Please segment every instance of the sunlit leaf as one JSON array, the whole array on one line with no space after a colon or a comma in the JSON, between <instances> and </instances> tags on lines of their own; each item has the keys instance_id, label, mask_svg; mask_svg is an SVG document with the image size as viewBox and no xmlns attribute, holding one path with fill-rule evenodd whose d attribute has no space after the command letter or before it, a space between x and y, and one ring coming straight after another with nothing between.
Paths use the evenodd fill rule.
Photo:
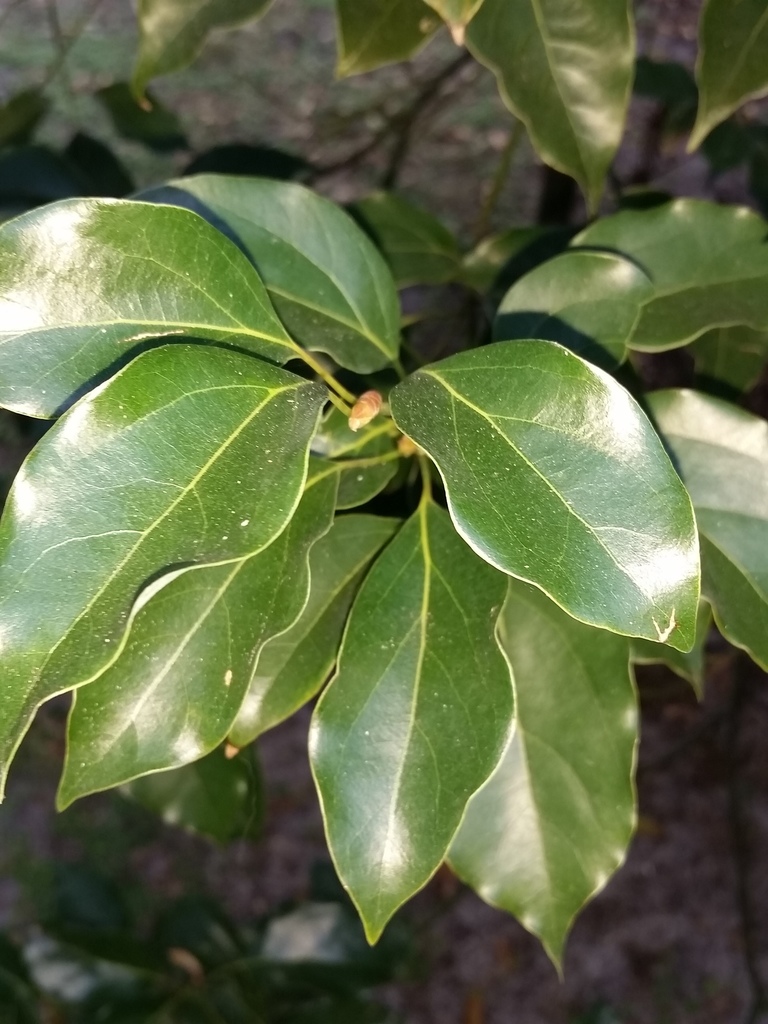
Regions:
<instances>
[{"instance_id":1,"label":"sunlit leaf","mask_svg":"<svg viewBox=\"0 0 768 1024\"><path fill-rule=\"evenodd\" d=\"M372 70L382 65L407 59L423 46L440 26L440 20L432 9L422 0L336 0L338 50L337 75L341 77Z\"/></svg>"},{"instance_id":2,"label":"sunlit leaf","mask_svg":"<svg viewBox=\"0 0 768 1024\"><path fill-rule=\"evenodd\" d=\"M628 644L624 638L577 623L533 587L512 581L499 625L499 638L512 670L516 700L516 725L511 743L490 780L470 801L467 813L449 854L452 867L487 901L514 914L526 928L541 939L550 957L559 965L566 936L577 912L606 882L623 860L635 823L633 773L638 721L636 699L628 663Z\"/></svg>"},{"instance_id":3,"label":"sunlit leaf","mask_svg":"<svg viewBox=\"0 0 768 1024\"><path fill-rule=\"evenodd\" d=\"M514 114L525 123L535 148L544 161L577 179L593 207L602 192L603 181L621 139L630 95L634 69L635 43L631 4L624 0L485 0L467 28L467 44L472 53L496 75L502 97Z\"/></svg>"},{"instance_id":4,"label":"sunlit leaf","mask_svg":"<svg viewBox=\"0 0 768 1024\"><path fill-rule=\"evenodd\" d=\"M346 630L337 673L317 706L310 735L310 755L323 809L329 846L340 877L359 909L370 941L376 941L393 912L427 881L444 858L470 796L486 779L498 760L509 733L513 708L509 671L493 635L506 580L476 557L457 536L446 513L430 502L424 502L375 562L355 601Z\"/></svg>"},{"instance_id":5,"label":"sunlit leaf","mask_svg":"<svg viewBox=\"0 0 768 1024\"><path fill-rule=\"evenodd\" d=\"M505 572L539 586L572 616L594 625L655 640L663 637L677 649L688 650L693 645L699 590L698 546L690 500L650 423L634 400L615 380L553 342L521 340L490 345L451 357L417 372L390 393L390 405L397 425L435 460L445 482L448 504L455 526L475 552Z\"/></svg>"},{"instance_id":6,"label":"sunlit leaf","mask_svg":"<svg viewBox=\"0 0 768 1024\"><path fill-rule=\"evenodd\" d=\"M255 674L230 733L230 742L239 747L243 747L290 715L315 695L329 676L335 662L348 612L366 569L380 548L389 541L399 524L399 520L367 515L350 515L337 518L329 533L313 547L310 559L311 588L308 601L301 616L291 629L270 641L261 652Z\"/></svg>"},{"instance_id":7,"label":"sunlit leaf","mask_svg":"<svg viewBox=\"0 0 768 1024\"><path fill-rule=\"evenodd\" d=\"M140 356L102 388L82 400L49 431L25 463L15 481L0 526L0 632L3 647L4 695L0 717L0 760L4 773L37 705L51 695L97 676L111 659L112 650L121 637L136 593L161 571L193 563L222 562L258 552L278 536L292 518L305 481L308 449L325 397L324 388L257 359L224 349L180 345L157 348Z\"/></svg>"}]
</instances>

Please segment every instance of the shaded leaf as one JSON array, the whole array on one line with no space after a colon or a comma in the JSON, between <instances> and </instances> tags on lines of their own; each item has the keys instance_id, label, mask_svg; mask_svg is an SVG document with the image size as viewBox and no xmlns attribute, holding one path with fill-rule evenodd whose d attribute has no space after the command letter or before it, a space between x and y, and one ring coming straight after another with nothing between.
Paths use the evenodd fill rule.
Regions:
<instances>
[{"instance_id":1,"label":"shaded leaf","mask_svg":"<svg viewBox=\"0 0 768 1024\"><path fill-rule=\"evenodd\" d=\"M397 450L393 436L391 421L377 420L358 432L351 431L348 425L348 418L333 406L324 418L312 443L312 453L334 461L334 467L326 466L327 472L334 468L339 480L337 508L342 509L357 507L369 501L383 490L396 473L398 464L396 456ZM379 456L395 456L383 462L375 462ZM366 460L371 460L371 464L366 464Z\"/></svg>"},{"instance_id":2,"label":"shaded leaf","mask_svg":"<svg viewBox=\"0 0 768 1024\"><path fill-rule=\"evenodd\" d=\"M678 134L689 131L695 119L698 99L698 92L695 81L689 71L682 65L673 61L657 61L641 56L636 62L635 76L633 87L635 93L645 98L654 100L665 108L665 128L672 133Z\"/></svg>"},{"instance_id":3,"label":"shaded leaf","mask_svg":"<svg viewBox=\"0 0 768 1024\"><path fill-rule=\"evenodd\" d=\"M525 123L534 146L544 162L577 179L593 208L603 189L603 181L621 139L634 73L634 30L630 4L623 0L485 0L467 29L467 44L472 53L496 75L502 97L513 113Z\"/></svg>"},{"instance_id":4,"label":"shaded leaf","mask_svg":"<svg viewBox=\"0 0 768 1024\"><path fill-rule=\"evenodd\" d=\"M559 966L567 933L581 906L601 889L622 862L635 825L634 763L638 732L638 707L628 663L628 644L623 638L576 623L533 587L513 581L499 623L499 639L512 668L516 701L516 725L512 740L493 776L470 801L465 819L449 853L452 866L487 902L513 913L527 929L539 937L551 959Z\"/></svg>"},{"instance_id":5,"label":"shaded leaf","mask_svg":"<svg viewBox=\"0 0 768 1024\"><path fill-rule=\"evenodd\" d=\"M322 805L329 845L339 876L359 909L370 942L376 941L393 913L428 880L442 861L463 814L467 799L489 776L509 735L513 708L509 671L492 634L506 585L503 577L476 558L457 536L446 513L430 502L424 502L376 561L358 593L346 628L337 674L317 705L310 734L310 758Z\"/></svg>"},{"instance_id":6,"label":"shaded leaf","mask_svg":"<svg viewBox=\"0 0 768 1024\"><path fill-rule=\"evenodd\" d=\"M139 104L127 83L115 83L94 93L109 115L114 127L118 134L128 139L140 142L153 150L164 152L186 147L187 143L182 126L174 113L166 108L153 96L148 96L144 104Z\"/></svg>"},{"instance_id":7,"label":"shaded leaf","mask_svg":"<svg viewBox=\"0 0 768 1024\"><path fill-rule=\"evenodd\" d=\"M349 515L337 518L328 534L313 547L310 558L310 594L303 612L291 629L269 641L262 651L249 689L230 732L230 740L236 747L243 747L299 709L318 692L328 677L335 663L349 609L368 565L382 546L389 541L400 522L379 516Z\"/></svg>"},{"instance_id":8,"label":"shaded leaf","mask_svg":"<svg viewBox=\"0 0 768 1024\"><path fill-rule=\"evenodd\" d=\"M233 27L251 20L264 14L272 0L216 0L215 4L207 0L139 0L138 13L140 44L131 87L137 95L142 95L148 81L157 76L164 75L189 65L201 50L209 33L215 29Z\"/></svg>"},{"instance_id":9,"label":"shaded leaf","mask_svg":"<svg viewBox=\"0 0 768 1024\"><path fill-rule=\"evenodd\" d=\"M701 697L703 693L705 666L705 648L712 622L712 609L706 601L702 600L699 605L694 646L690 652L682 653L667 645L637 638L633 638L630 643L630 655L632 663L645 664L665 664L678 675L690 682L697 696Z\"/></svg>"},{"instance_id":10,"label":"shaded leaf","mask_svg":"<svg viewBox=\"0 0 768 1024\"><path fill-rule=\"evenodd\" d=\"M18 202L26 206L35 205L87 194L89 190L87 180L71 163L44 146L35 145L20 147L0 157L0 200L3 204Z\"/></svg>"},{"instance_id":11,"label":"shaded leaf","mask_svg":"<svg viewBox=\"0 0 768 1024\"><path fill-rule=\"evenodd\" d=\"M718 627L729 642L745 650L764 668L768 668L768 423L724 401L692 391L671 390L652 393L647 399L652 414L693 499L701 541L703 594L712 605Z\"/></svg>"},{"instance_id":12,"label":"shaded leaf","mask_svg":"<svg viewBox=\"0 0 768 1024\"><path fill-rule=\"evenodd\" d=\"M395 423L435 460L445 483L449 510L459 533L480 556L507 573L537 585L575 618L622 633L655 639L669 631L669 644L686 651L693 645L699 590L698 548L690 500L649 421L630 395L612 378L551 341L500 342L451 357L415 373L389 394Z\"/></svg>"},{"instance_id":13,"label":"shaded leaf","mask_svg":"<svg viewBox=\"0 0 768 1024\"><path fill-rule=\"evenodd\" d=\"M571 250L539 266L517 282L502 300L494 326L494 335L496 339L539 338L557 342L609 370L626 358L626 342L640 313L641 304L653 294L653 287L648 277L640 268L622 257L608 253Z\"/></svg>"},{"instance_id":14,"label":"shaded leaf","mask_svg":"<svg viewBox=\"0 0 768 1024\"><path fill-rule=\"evenodd\" d=\"M301 501L288 526L260 553L218 566L205 566L161 578L157 584L146 589L132 609L127 630L109 668L98 679L76 693L68 724L66 761L57 799L60 808L91 792L109 788L146 774L178 767L210 753L224 741L247 692L262 645L292 625L303 609L309 590L309 551L313 543L332 526L336 479L317 475L313 466Z\"/></svg>"},{"instance_id":15,"label":"shaded leaf","mask_svg":"<svg viewBox=\"0 0 768 1024\"><path fill-rule=\"evenodd\" d=\"M336 0L338 52L336 74L340 77L372 70L385 64L407 59L415 54L431 37L440 26L440 21L433 10L422 0Z\"/></svg>"},{"instance_id":16,"label":"shaded leaf","mask_svg":"<svg viewBox=\"0 0 768 1024\"><path fill-rule=\"evenodd\" d=\"M37 126L47 112L48 102L43 94L37 89L27 89L16 94L0 106L0 147L23 144L27 142Z\"/></svg>"},{"instance_id":17,"label":"shaded leaf","mask_svg":"<svg viewBox=\"0 0 768 1024\"><path fill-rule=\"evenodd\" d=\"M388 262L398 288L418 284L440 284L455 280L460 270L461 255L456 239L441 222L422 209L391 193L377 192L356 203L354 209L377 242Z\"/></svg>"},{"instance_id":18,"label":"shaded leaf","mask_svg":"<svg viewBox=\"0 0 768 1024\"><path fill-rule=\"evenodd\" d=\"M174 180L166 187L142 193L146 199L189 207L229 233L254 263L281 318L293 338L308 349L326 352L339 364L358 373L370 373L391 363L399 350L399 304L392 276L376 247L348 214L330 201L297 184L264 179L248 179L232 176L205 175Z\"/></svg>"},{"instance_id":19,"label":"shaded leaf","mask_svg":"<svg viewBox=\"0 0 768 1024\"><path fill-rule=\"evenodd\" d=\"M768 332L754 330L743 325L717 328L702 335L693 342L689 349L694 361L697 375L705 390L712 390L712 385L718 385L724 397L750 390L758 381L768 357Z\"/></svg>"},{"instance_id":20,"label":"shaded leaf","mask_svg":"<svg viewBox=\"0 0 768 1024\"><path fill-rule=\"evenodd\" d=\"M267 146L234 143L216 146L196 156L184 170L184 175L195 175L207 173L264 177L282 180L290 180L311 169L312 165L300 156L283 150Z\"/></svg>"},{"instance_id":21,"label":"shaded leaf","mask_svg":"<svg viewBox=\"0 0 768 1024\"><path fill-rule=\"evenodd\" d=\"M704 0L699 25L699 44L696 68L696 78L699 89L699 109L689 144L691 150L697 148L712 129L748 99L763 95L768 91L768 11L762 0Z\"/></svg>"},{"instance_id":22,"label":"shaded leaf","mask_svg":"<svg viewBox=\"0 0 768 1024\"><path fill-rule=\"evenodd\" d=\"M65 158L88 180L89 195L122 198L134 189L133 182L124 167L110 149L100 141L81 132L77 132L64 151Z\"/></svg>"},{"instance_id":23,"label":"shaded leaf","mask_svg":"<svg viewBox=\"0 0 768 1024\"><path fill-rule=\"evenodd\" d=\"M757 330L768 330L768 304L764 301L768 276L768 227L762 218L744 208L722 206L699 200L680 199L649 210L628 210L596 222L573 239L573 245L608 249L622 254L638 263L651 277L656 291L644 306L628 345L634 349L653 351L683 346L708 330L721 326L745 325Z\"/></svg>"},{"instance_id":24,"label":"shaded leaf","mask_svg":"<svg viewBox=\"0 0 768 1024\"><path fill-rule=\"evenodd\" d=\"M257 552L274 540L291 520L305 481L308 449L325 397L325 389L254 358L230 351L200 346L167 346L144 353L107 384L78 403L45 436L23 466L11 490L0 527L0 634L3 640L5 693L0 720L0 759L4 773L36 707L49 696L97 676L109 662L138 591L162 570L197 562L223 562Z\"/></svg>"},{"instance_id":25,"label":"shaded leaf","mask_svg":"<svg viewBox=\"0 0 768 1024\"><path fill-rule=\"evenodd\" d=\"M129 342L140 343L156 337L191 335L244 347L275 361L285 362L299 351L276 317L264 287L248 261L230 241L190 211L123 200L71 200L30 213L0 227L0 404L26 415L48 417L113 364L132 353Z\"/></svg>"},{"instance_id":26,"label":"shaded leaf","mask_svg":"<svg viewBox=\"0 0 768 1024\"><path fill-rule=\"evenodd\" d=\"M258 770L252 753L248 750L229 760L219 748L202 759L167 772L162 772L135 779L120 788L123 795L140 804L167 823L210 838L222 843L256 834L263 815L263 798Z\"/></svg>"}]
</instances>

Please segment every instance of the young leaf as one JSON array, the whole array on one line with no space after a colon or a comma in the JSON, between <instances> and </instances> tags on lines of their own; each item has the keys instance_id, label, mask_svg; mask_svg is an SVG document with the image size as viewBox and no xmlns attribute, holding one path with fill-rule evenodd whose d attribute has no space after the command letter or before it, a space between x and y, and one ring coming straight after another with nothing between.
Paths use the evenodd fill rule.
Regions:
<instances>
[{"instance_id":1,"label":"young leaf","mask_svg":"<svg viewBox=\"0 0 768 1024\"><path fill-rule=\"evenodd\" d=\"M324 388L257 359L223 349L182 345L161 347L143 354L103 387L80 401L46 434L16 477L0 526L0 635L3 647L4 695L0 712L0 763L3 775L37 705L50 696L100 674L122 634L136 593L162 570L186 564L234 560L262 549L281 533L293 515L305 482L308 450L326 394Z\"/></svg>"},{"instance_id":2,"label":"young leaf","mask_svg":"<svg viewBox=\"0 0 768 1024\"><path fill-rule=\"evenodd\" d=\"M748 99L764 95L768 90L768 11L763 0L705 0L699 24L699 48L696 66L696 78L699 89L699 107L695 124L689 143L689 151L697 148L712 129Z\"/></svg>"},{"instance_id":3,"label":"young leaf","mask_svg":"<svg viewBox=\"0 0 768 1024\"><path fill-rule=\"evenodd\" d=\"M513 581L499 623L499 639L512 668L516 701L516 726L512 740L494 774L472 800L449 855L452 866L486 901L514 914L524 926L540 938L550 958L559 966L567 933L579 909L601 888L623 860L635 825L633 773L638 721L637 702L628 662L628 644L623 638L588 627L571 619L536 589Z\"/></svg>"},{"instance_id":4,"label":"young leaf","mask_svg":"<svg viewBox=\"0 0 768 1024\"><path fill-rule=\"evenodd\" d=\"M336 0L338 52L337 75L341 77L372 70L385 64L405 60L417 52L431 37L440 26L440 20L423 0Z\"/></svg>"},{"instance_id":5,"label":"young leaf","mask_svg":"<svg viewBox=\"0 0 768 1024\"><path fill-rule=\"evenodd\" d=\"M611 253L571 250L541 265L519 280L507 293L500 306L494 326L494 335L497 339L538 338L555 341L609 370L624 361L627 353L626 342L639 315L641 306L653 293L651 281L639 267L622 257Z\"/></svg>"},{"instance_id":6,"label":"young leaf","mask_svg":"<svg viewBox=\"0 0 768 1024\"><path fill-rule=\"evenodd\" d=\"M573 246L600 248L618 252L637 262L652 277L654 292L642 310L628 343L633 350L654 351L682 346L714 327L744 324L756 330L768 330L768 304L764 301L768 278L768 247L765 243L767 227L764 219L742 207L729 207L699 200L681 199L642 211L628 210L597 221L573 239Z\"/></svg>"},{"instance_id":7,"label":"young leaf","mask_svg":"<svg viewBox=\"0 0 768 1024\"><path fill-rule=\"evenodd\" d=\"M417 284L440 284L454 280L460 275L461 255L456 239L442 223L424 210L391 193L377 192L354 204L354 211L367 227L386 257L397 285L401 288Z\"/></svg>"},{"instance_id":8,"label":"young leaf","mask_svg":"<svg viewBox=\"0 0 768 1024\"><path fill-rule=\"evenodd\" d=\"M665 664L678 675L690 682L697 696L701 698L703 693L705 666L705 648L712 622L712 608L705 600L701 600L698 611L694 646L690 652L683 653L665 644L634 638L630 642L630 658L634 664Z\"/></svg>"},{"instance_id":9,"label":"young leaf","mask_svg":"<svg viewBox=\"0 0 768 1024\"><path fill-rule=\"evenodd\" d=\"M691 502L650 423L634 400L613 378L550 341L501 342L456 355L417 372L390 392L390 406L397 425L435 460L445 483L449 510L458 531L479 555L506 573L535 584L576 619L621 633L664 640L682 651L693 646L699 590L698 548Z\"/></svg>"},{"instance_id":10,"label":"young leaf","mask_svg":"<svg viewBox=\"0 0 768 1024\"><path fill-rule=\"evenodd\" d=\"M345 634L337 674L319 702L310 733L310 756L324 814L329 845L339 876L359 909L370 942L375 941L396 909L424 885L442 861L460 821L469 796L484 782L497 762L509 734L513 706L509 670L494 639L494 628L504 594L505 579L474 556L456 535L446 513L430 502L424 502L376 561L355 600Z\"/></svg>"},{"instance_id":11,"label":"young leaf","mask_svg":"<svg viewBox=\"0 0 768 1024\"><path fill-rule=\"evenodd\" d=\"M704 334L691 344L689 351L694 360L697 377L706 385L704 390L712 390L712 383L720 384L722 390L740 393L749 390L756 385L768 358L768 331L756 331L749 327L737 326L717 328Z\"/></svg>"},{"instance_id":12,"label":"young leaf","mask_svg":"<svg viewBox=\"0 0 768 1024\"><path fill-rule=\"evenodd\" d=\"M260 654L255 673L229 736L230 742L241 748L291 715L315 695L326 680L335 662L348 612L367 567L381 547L390 540L399 524L398 520L368 515L350 515L337 518L331 530L313 546L310 558L311 587L308 601L301 616L291 629L269 641Z\"/></svg>"},{"instance_id":13,"label":"young leaf","mask_svg":"<svg viewBox=\"0 0 768 1024\"><path fill-rule=\"evenodd\" d=\"M61 809L85 795L155 772L178 767L210 753L224 741L246 694L260 650L267 641L291 626L301 613L309 592L309 552L313 543L332 527L336 483L335 478L317 474L318 466L313 466L298 510L282 533L259 553L224 565L198 567L165 577L143 591L132 610L128 628L109 668L95 681L77 691L69 717L65 766L57 800Z\"/></svg>"},{"instance_id":14,"label":"young leaf","mask_svg":"<svg viewBox=\"0 0 768 1024\"><path fill-rule=\"evenodd\" d=\"M398 464L396 456L377 463L377 457L395 456L397 452L391 430L391 421L376 421L358 432L350 431L348 418L333 406L323 419L319 430L312 443L312 452L316 455L335 460L334 465L339 481L337 508L342 509L357 507L369 501L383 490L396 473Z\"/></svg>"},{"instance_id":15,"label":"young leaf","mask_svg":"<svg viewBox=\"0 0 768 1024\"><path fill-rule=\"evenodd\" d=\"M347 213L328 200L295 183L219 175L202 175L173 180L168 186L143 193L145 198L189 207L218 226L223 226L252 260L282 320L293 337L306 348L326 352L339 364L362 375L382 368L393 361L399 349L399 302L390 271L374 244Z\"/></svg>"},{"instance_id":16,"label":"young leaf","mask_svg":"<svg viewBox=\"0 0 768 1024\"><path fill-rule=\"evenodd\" d=\"M746 650L757 663L768 670L768 423L728 403L696 392L681 390L659 391L647 397L650 410L693 499L701 541L703 594L713 606L718 628L731 643Z\"/></svg>"},{"instance_id":17,"label":"young leaf","mask_svg":"<svg viewBox=\"0 0 768 1024\"><path fill-rule=\"evenodd\" d=\"M165 822L223 843L256 834L263 815L263 796L258 768L253 752L249 751L228 759L221 748L201 759L170 772L163 772L136 779L120 788L123 795L146 808Z\"/></svg>"},{"instance_id":18,"label":"young leaf","mask_svg":"<svg viewBox=\"0 0 768 1024\"><path fill-rule=\"evenodd\" d=\"M132 85L137 96L143 95L147 82L157 76L166 74L189 65L199 53L209 33L215 29L232 27L251 20L265 13L273 0L216 0L215 4L207 0L139 0L138 13L140 44Z\"/></svg>"},{"instance_id":19,"label":"young leaf","mask_svg":"<svg viewBox=\"0 0 768 1024\"><path fill-rule=\"evenodd\" d=\"M536 150L544 161L577 179L593 208L598 203L605 175L620 142L631 91L635 54L634 25L629 0L495 0L485 0L467 29L467 44L472 53L496 75L503 100L526 125Z\"/></svg>"},{"instance_id":20,"label":"young leaf","mask_svg":"<svg viewBox=\"0 0 768 1024\"><path fill-rule=\"evenodd\" d=\"M199 217L185 210L123 200L68 200L22 216L0 227L0 404L28 416L52 417L72 396L130 351L130 344L158 337L191 335L244 347L278 363L297 355L297 348L278 321L261 280L236 246Z\"/></svg>"}]
</instances>

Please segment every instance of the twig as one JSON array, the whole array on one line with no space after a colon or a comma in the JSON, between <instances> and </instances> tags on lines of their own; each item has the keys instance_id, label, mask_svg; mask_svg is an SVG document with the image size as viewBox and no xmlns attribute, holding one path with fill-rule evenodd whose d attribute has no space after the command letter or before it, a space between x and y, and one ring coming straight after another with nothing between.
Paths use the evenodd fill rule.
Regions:
<instances>
[{"instance_id":1,"label":"twig","mask_svg":"<svg viewBox=\"0 0 768 1024\"><path fill-rule=\"evenodd\" d=\"M68 56L72 48L79 40L103 0L93 0L83 13L71 32L65 34L60 24L55 0L49 0L47 5L48 15L58 52L57 58L49 68L42 83L43 88L50 84L65 68Z\"/></svg>"},{"instance_id":2,"label":"twig","mask_svg":"<svg viewBox=\"0 0 768 1024\"><path fill-rule=\"evenodd\" d=\"M502 151L500 160L487 195L484 201L473 232L474 243L480 242L488 233L492 216L500 197L509 174L513 158L524 134L524 126L521 120L517 120L512 128L507 142Z\"/></svg>"}]
</instances>

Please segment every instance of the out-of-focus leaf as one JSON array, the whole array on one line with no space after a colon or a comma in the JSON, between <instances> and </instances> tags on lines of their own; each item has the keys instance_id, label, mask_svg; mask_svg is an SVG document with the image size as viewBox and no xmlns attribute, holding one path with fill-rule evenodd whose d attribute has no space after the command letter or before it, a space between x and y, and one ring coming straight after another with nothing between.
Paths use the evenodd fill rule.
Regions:
<instances>
[{"instance_id":1,"label":"out-of-focus leaf","mask_svg":"<svg viewBox=\"0 0 768 1024\"><path fill-rule=\"evenodd\" d=\"M699 25L699 44L696 68L696 76L700 98L696 121L689 144L691 150L697 148L712 129L748 99L763 95L768 91L768 14L763 0L704 0Z\"/></svg>"},{"instance_id":2,"label":"out-of-focus leaf","mask_svg":"<svg viewBox=\"0 0 768 1024\"><path fill-rule=\"evenodd\" d=\"M20 92L10 98L7 102L0 106L0 147L11 145L19 145L28 142L35 129L46 113L48 108L48 102L42 93L36 89L28 89Z\"/></svg>"},{"instance_id":3,"label":"out-of-focus leaf","mask_svg":"<svg viewBox=\"0 0 768 1024\"><path fill-rule=\"evenodd\" d=\"M626 343L639 314L641 306L654 292L649 278L637 265L620 256L611 253L571 250L539 266L517 282L502 300L494 326L494 335L496 339L538 338L554 341L609 370L624 361L627 351Z\"/></svg>"},{"instance_id":4,"label":"out-of-focus leaf","mask_svg":"<svg viewBox=\"0 0 768 1024\"><path fill-rule=\"evenodd\" d=\"M702 335L691 344L689 350L694 360L697 376L704 390L713 390L712 385L719 385L724 397L750 390L758 381L768 357L768 332L754 330L746 326L719 327Z\"/></svg>"},{"instance_id":5,"label":"out-of-focus leaf","mask_svg":"<svg viewBox=\"0 0 768 1024\"><path fill-rule=\"evenodd\" d=\"M657 61L641 56L636 63L634 85L634 91L637 95L654 100L665 108L665 126L668 131L679 134L689 131L695 119L698 96L696 84L690 72L681 64L671 61Z\"/></svg>"},{"instance_id":6,"label":"out-of-focus leaf","mask_svg":"<svg viewBox=\"0 0 768 1024\"><path fill-rule=\"evenodd\" d=\"M313 547L310 558L310 594L302 615L291 629L270 641L261 652L255 673L230 734L230 740L235 746L244 747L259 735L288 717L317 693L329 675L336 659L349 609L368 565L381 547L390 540L400 522L379 516L349 515L337 518L328 534Z\"/></svg>"},{"instance_id":7,"label":"out-of-focus leaf","mask_svg":"<svg viewBox=\"0 0 768 1024\"><path fill-rule=\"evenodd\" d=\"M169 73L189 65L199 53L212 30L237 26L261 16L268 8L273 0L159 0L139 0L138 15L140 34L140 46L132 82L133 92L140 96L144 94L146 85L152 78Z\"/></svg>"},{"instance_id":8,"label":"out-of-focus leaf","mask_svg":"<svg viewBox=\"0 0 768 1024\"><path fill-rule=\"evenodd\" d=\"M534 146L544 161L577 179L586 194L590 206L595 207L602 191L604 178L620 142L631 92L635 54L634 23L629 2L622 0L485 0L467 28L467 44L472 53L496 75L502 97L514 114L525 123Z\"/></svg>"},{"instance_id":9,"label":"out-of-focus leaf","mask_svg":"<svg viewBox=\"0 0 768 1024\"><path fill-rule=\"evenodd\" d=\"M376 941L394 912L430 878L445 856L469 798L491 773L509 735L513 706L509 671L493 635L505 587L505 578L479 560L457 536L445 511L424 501L377 560L358 593L348 621L336 676L317 705L310 734L310 758L322 805L329 846L340 877L359 910L370 942Z\"/></svg>"},{"instance_id":10,"label":"out-of-focus leaf","mask_svg":"<svg viewBox=\"0 0 768 1024\"><path fill-rule=\"evenodd\" d=\"M260 776L251 750L228 759L221 748L202 759L167 772L162 772L135 779L121 787L122 793L160 817L165 822L208 837L222 843L257 834L263 815L263 799Z\"/></svg>"},{"instance_id":11,"label":"out-of-focus leaf","mask_svg":"<svg viewBox=\"0 0 768 1024\"><path fill-rule=\"evenodd\" d=\"M0 200L3 204L16 202L31 206L84 195L90 192L87 181L71 163L44 146L23 146L0 157Z\"/></svg>"},{"instance_id":12,"label":"out-of-focus leaf","mask_svg":"<svg viewBox=\"0 0 768 1024\"><path fill-rule=\"evenodd\" d=\"M423 0L336 0L338 50L337 75L341 77L372 70L385 64L407 59L419 50L441 25L439 17Z\"/></svg>"},{"instance_id":13,"label":"out-of-focus leaf","mask_svg":"<svg viewBox=\"0 0 768 1024\"><path fill-rule=\"evenodd\" d=\"M658 391L648 396L648 405L694 502L702 550L702 592L713 608L719 630L731 643L746 650L761 667L768 668L768 422L723 401L691 390Z\"/></svg>"},{"instance_id":14,"label":"out-of-focus leaf","mask_svg":"<svg viewBox=\"0 0 768 1024\"><path fill-rule=\"evenodd\" d=\"M301 157L285 151L267 146L234 143L216 146L197 156L186 166L183 172L186 176L211 173L272 178L280 180L288 180L298 177L313 166Z\"/></svg>"},{"instance_id":15,"label":"out-of-focus leaf","mask_svg":"<svg viewBox=\"0 0 768 1024\"><path fill-rule=\"evenodd\" d=\"M134 189L133 183L128 173L114 154L105 144L79 131L72 139L64 151L65 158L88 180L89 195L122 198Z\"/></svg>"},{"instance_id":16,"label":"out-of-focus leaf","mask_svg":"<svg viewBox=\"0 0 768 1024\"><path fill-rule=\"evenodd\" d=\"M163 152L187 147L187 143L182 127L176 115L165 107L154 97L148 96L143 105L139 104L127 83L115 83L98 91L94 94L107 111L117 132L125 138L141 142L151 149Z\"/></svg>"},{"instance_id":17,"label":"out-of-focus leaf","mask_svg":"<svg viewBox=\"0 0 768 1024\"><path fill-rule=\"evenodd\" d=\"M665 635L677 649L689 650L693 644L699 593L698 545L691 502L655 432L637 403L613 378L552 342L520 340L493 344L451 357L418 371L390 392L390 405L396 424L435 460L445 483L448 506L457 531L480 556L508 574L535 584L577 619L621 633L655 639Z\"/></svg>"}]
</instances>

